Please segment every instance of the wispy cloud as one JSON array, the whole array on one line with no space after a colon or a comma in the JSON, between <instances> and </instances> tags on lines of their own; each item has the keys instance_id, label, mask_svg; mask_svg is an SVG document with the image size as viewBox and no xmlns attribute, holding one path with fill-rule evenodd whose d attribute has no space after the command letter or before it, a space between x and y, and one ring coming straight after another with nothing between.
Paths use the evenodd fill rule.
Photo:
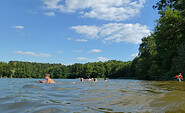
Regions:
<instances>
[{"instance_id":1,"label":"wispy cloud","mask_svg":"<svg viewBox=\"0 0 185 113\"><path fill-rule=\"evenodd\" d=\"M70 66L68 65L73 65L73 63L68 63L66 64L61 64L63 65Z\"/></svg>"},{"instance_id":2,"label":"wispy cloud","mask_svg":"<svg viewBox=\"0 0 185 113\"><path fill-rule=\"evenodd\" d=\"M83 60L88 61L91 60L85 57L78 57L77 60Z\"/></svg>"},{"instance_id":3,"label":"wispy cloud","mask_svg":"<svg viewBox=\"0 0 185 113\"><path fill-rule=\"evenodd\" d=\"M19 29L24 29L24 26L11 26L12 28Z\"/></svg>"},{"instance_id":4,"label":"wispy cloud","mask_svg":"<svg viewBox=\"0 0 185 113\"><path fill-rule=\"evenodd\" d=\"M77 39L74 41L81 42L87 42L89 40L83 39Z\"/></svg>"},{"instance_id":5,"label":"wispy cloud","mask_svg":"<svg viewBox=\"0 0 185 113\"><path fill-rule=\"evenodd\" d=\"M38 12L32 10L28 10L29 13L34 14L38 14Z\"/></svg>"},{"instance_id":6,"label":"wispy cloud","mask_svg":"<svg viewBox=\"0 0 185 113\"><path fill-rule=\"evenodd\" d=\"M78 53L84 52L81 50L75 50L77 51L72 51Z\"/></svg>"},{"instance_id":7,"label":"wispy cloud","mask_svg":"<svg viewBox=\"0 0 185 113\"><path fill-rule=\"evenodd\" d=\"M55 16L55 13L53 12L47 12L45 13L44 14L44 15L48 16L52 17L50 16Z\"/></svg>"},{"instance_id":8,"label":"wispy cloud","mask_svg":"<svg viewBox=\"0 0 185 113\"><path fill-rule=\"evenodd\" d=\"M94 62L102 61L103 62L110 60L104 57L97 57L96 59L92 59L84 57L77 57L79 58L75 58L80 61Z\"/></svg>"},{"instance_id":9,"label":"wispy cloud","mask_svg":"<svg viewBox=\"0 0 185 113\"><path fill-rule=\"evenodd\" d=\"M99 53L103 51L98 49L94 49L92 50L91 50L87 53Z\"/></svg>"},{"instance_id":10,"label":"wispy cloud","mask_svg":"<svg viewBox=\"0 0 185 113\"><path fill-rule=\"evenodd\" d=\"M43 53L38 53L38 54L34 52L27 52L19 51L15 51L14 54L28 55L30 56L39 57L51 57L51 55Z\"/></svg>"},{"instance_id":11,"label":"wispy cloud","mask_svg":"<svg viewBox=\"0 0 185 113\"><path fill-rule=\"evenodd\" d=\"M62 53L65 51L57 51L57 53L61 54Z\"/></svg>"},{"instance_id":12,"label":"wispy cloud","mask_svg":"<svg viewBox=\"0 0 185 113\"><path fill-rule=\"evenodd\" d=\"M131 57L137 57L138 55L138 53L134 54L132 54Z\"/></svg>"},{"instance_id":13,"label":"wispy cloud","mask_svg":"<svg viewBox=\"0 0 185 113\"><path fill-rule=\"evenodd\" d=\"M73 39L69 37L68 39L67 37L67 40L71 40Z\"/></svg>"},{"instance_id":14,"label":"wispy cloud","mask_svg":"<svg viewBox=\"0 0 185 113\"><path fill-rule=\"evenodd\" d=\"M73 29L78 33L84 35L84 39L86 37L90 37L92 39L101 39L105 44L107 41L118 42L125 42L137 44L141 43L141 39L144 37L149 35L150 33L150 31L146 25L142 25L138 23L134 24L130 24L116 23L108 23L110 24L105 24L101 26L89 26L85 25L73 26L70 28Z\"/></svg>"},{"instance_id":15,"label":"wispy cloud","mask_svg":"<svg viewBox=\"0 0 185 113\"><path fill-rule=\"evenodd\" d=\"M76 13L80 15L82 16L80 17L96 18L102 20L117 21L121 21L126 20L139 14L142 7L143 9L145 1L146 0L64 0L42 0L44 6L42 6L46 9L54 10L66 13Z\"/></svg>"}]
</instances>

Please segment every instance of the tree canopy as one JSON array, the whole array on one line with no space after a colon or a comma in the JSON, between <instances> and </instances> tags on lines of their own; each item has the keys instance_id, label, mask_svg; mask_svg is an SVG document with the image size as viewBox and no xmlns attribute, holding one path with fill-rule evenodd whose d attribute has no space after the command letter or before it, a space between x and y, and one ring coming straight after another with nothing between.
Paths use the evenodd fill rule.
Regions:
<instances>
[{"instance_id":1,"label":"tree canopy","mask_svg":"<svg viewBox=\"0 0 185 113\"><path fill-rule=\"evenodd\" d=\"M125 62L113 60L109 60L111 61L103 62L98 62L82 64L76 63L72 65L68 65L68 66L60 64L38 63L31 62L11 61L7 63L0 62L0 75L5 77L22 78L42 78L46 75L44 74L47 73L51 74L51 77L54 78L99 78L106 78L104 77L113 78L125 77L129 78L130 69L131 63L131 61Z\"/></svg>"},{"instance_id":2,"label":"tree canopy","mask_svg":"<svg viewBox=\"0 0 185 113\"><path fill-rule=\"evenodd\" d=\"M72 65L68 65L68 66L60 64L38 63L31 62L11 61L7 63L0 62L0 76L12 77L17 78L40 78L44 77L44 74L47 73L51 74L51 77L56 78L77 78L81 77L86 78L90 77L97 78L102 78L106 77L111 78L135 78L147 80L155 80L158 78L163 78L168 79L173 78L173 76L179 73L185 74L185 0L161 0L155 4L152 8L159 10L160 18L156 21L156 25L153 32L148 36L142 38L142 42L139 48L139 56L132 60L127 62L112 60L105 62L98 62L82 64L77 63Z\"/></svg>"},{"instance_id":3,"label":"tree canopy","mask_svg":"<svg viewBox=\"0 0 185 113\"><path fill-rule=\"evenodd\" d=\"M185 21L185 1L183 0L161 0L153 7L158 9L159 11L160 17L157 21L156 19L156 24L153 34L152 32L150 36L142 38L142 43L140 44L139 53L139 57L134 59L135 63L133 64L135 68L135 74L138 76L142 76L143 79L155 79L156 77L160 77L171 78L175 75L181 72L181 73L185 73L185 56L184 58L185 52Z\"/></svg>"}]
</instances>

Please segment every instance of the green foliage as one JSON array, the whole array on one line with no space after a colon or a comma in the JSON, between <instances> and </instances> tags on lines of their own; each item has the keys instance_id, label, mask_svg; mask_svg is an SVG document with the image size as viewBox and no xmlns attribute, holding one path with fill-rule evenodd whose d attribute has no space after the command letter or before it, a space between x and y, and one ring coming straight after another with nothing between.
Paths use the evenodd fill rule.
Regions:
<instances>
[{"instance_id":1,"label":"green foliage","mask_svg":"<svg viewBox=\"0 0 185 113\"><path fill-rule=\"evenodd\" d=\"M139 76L139 78L144 79L155 79L160 77L164 77L167 79L173 78L173 76L180 72L185 74L185 70L184 72L185 66L185 37L185 5L185 0L160 0L154 8L158 8L159 12L161 16L157 21L156 26L153 33L149 36L142 39L142 43L140 44L139 53L139 57L133 60L131 68L132 69L135 76Z\"/></svg>"},{"instance_id":2,"label":"green foliage","mask_svg":"<svg viewBox=\"0 0 185 113\"><path fill-rule=\"evenodd\" d=\"M1 62L0 63L0 76L3 77L4 76L10 77L11 73L11 69L10 69L8 64ZM8 75L9 76L7 76L7 75Z\"/></svg>"},{"instance_id":3,"label":"green foliage","mask_svg":"<svg viewBox=\"0 0 185 113\"><path fill-rule=\"evenodd\" d=\"M15 61L11 61L8 63L6 63L0 62L0 74L3 77L8 76L6 77L23 78L44 78L46 72L50 74L52 78L106 78L104 77L113 78L117 78L128 77L132 78L132 76L129 76L130 74L131 61L127 62L118 61L114 60L110 60L112 61L102 62L98 62L82 64L77 63L72 65L66 66L67 65L57 64L52 64L46 63L48 64L43 63L25 62Z\"/></svg>"},{"instance_id":4,"label":"green foliage","mask_svg":"<svg viewBox=\"0 0 185 113\"><path fill-rule=\"evenodd\" d=\"M132 72L133 74L141 79L145 79L149 80L153 78L151 73L154 68L153 63L155 58L157 54L155 39L152 33L151 36L145 37L142 39L142 43L140 44L139 53L139 57L136 57L133 61L131 66Z\"/></svg>"}]
</instances>

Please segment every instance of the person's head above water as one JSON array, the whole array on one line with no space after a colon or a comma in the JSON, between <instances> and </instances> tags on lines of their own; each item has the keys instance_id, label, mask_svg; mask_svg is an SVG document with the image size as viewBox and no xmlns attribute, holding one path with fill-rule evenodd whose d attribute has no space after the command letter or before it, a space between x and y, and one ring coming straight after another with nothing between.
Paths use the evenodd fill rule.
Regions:
<instances>
[{"instance_id":1,"label":"person's head above water","mask_svg":"<svg viewBox=\"0 0 185 113\"><path fill-rule=\"evenodd\" d=\"M84 81L83 77L82 79L81 77L80 81Z\"/></svg>"},{"instance_id":2,"label":"person's head above water","mask_svg":"<svg viewBox=\"0 0 185 113\"><path fill-rule=\"evenodd\" d=\"M107 78L104 78L104 81L107 81Z\"/></svg>"},{"instance_id":3,"label":"person's head above water","mask_svg":"<svg viewBox=\"0 0 185 113\"><path fill-rule=\"evenodd\" d=\"M44 83L57 83L55 81L50 78L50 74L45 74L45 79L48 80Z\"/></svg>"},{"instance_id":4,"label":"person's head above water","mask_svg":"<svg viewBox=\"0 0 185 113\"><path fill-rule=\"evenodd\" d=\"M50 74L45 74L45 79L49 79L50 78Z\"/></svg>"},{"instance_id":5,"label":"person's head above water","mask_svg":"<svg viewBox=\"0 0 185 113\"><path fill-rule=\"evenodd\" d=\"M97 82L97 78L94 78L94 82Z\"/></svg>"}]
</instances>

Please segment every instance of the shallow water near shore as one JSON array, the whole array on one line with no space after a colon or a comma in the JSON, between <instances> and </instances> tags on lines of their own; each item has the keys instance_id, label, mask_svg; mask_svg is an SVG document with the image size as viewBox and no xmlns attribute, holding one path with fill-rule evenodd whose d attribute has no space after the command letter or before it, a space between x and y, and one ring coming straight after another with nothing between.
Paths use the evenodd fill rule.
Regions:
<instances>
[{"instance_id":1,"label":"shallow water near shore","mask_svg":"<svg viewBox=\"0 0 185 113\"><path fill-rule=\"evenodd\" d=\"M0 97L0 109L2 113L62 113L71 113L80 112L89 113L98 112L102 113L121 112L131 112L160 113L165 112L169 113L178 112L185 112L185 83L183 82L179 83L175 81L143 81L137 80L109 79L108 82L101 80L97 82L89 82L87 81L81 82L77 79L56 79L57 84L46 84L38 83L38 79L20 79L2 78L0 81L0 90L1 94ZM77 83L71 83L75 81Z\"/></svg>"}]
</instances>

